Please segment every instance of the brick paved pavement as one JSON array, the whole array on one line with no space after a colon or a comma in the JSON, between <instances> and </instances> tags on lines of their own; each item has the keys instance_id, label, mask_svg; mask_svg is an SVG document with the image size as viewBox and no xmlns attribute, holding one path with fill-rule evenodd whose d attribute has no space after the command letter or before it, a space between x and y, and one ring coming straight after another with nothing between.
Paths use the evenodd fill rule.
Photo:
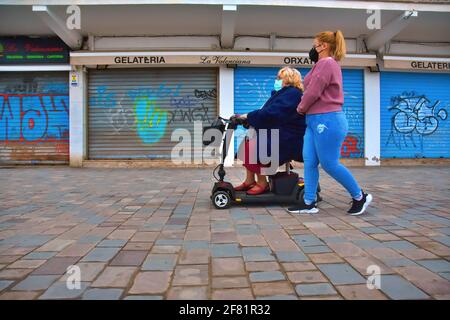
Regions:
<instances>
[{"instance_id":1,"label":"brick paved pavement","mask_svg":"<svg viewBox=\"0 0 450 320\"><path fill-rule=\"evenodd\" d=\"M75 169L64 167L0 169L0 299L301 299L450 299L450 171L448 167L438 168L356 168L352 170L366 189L374 194L374 203L366 215L354 218L345 214L349 199L343 190L324 174L321 182L325 201L321 203L319 214L306 216L291 215L278 205L262 206L236 206L220 212L212 208L209 198L212 182L210 169ZM74 263L80 267L82 277L80 290L67 290L65 269ZM367 267L373 263L381 267L381 290L368 290L366 286ZM237 183L244 172L236 168L229 171L231 181Z\"/></svg>"}]
</instances>

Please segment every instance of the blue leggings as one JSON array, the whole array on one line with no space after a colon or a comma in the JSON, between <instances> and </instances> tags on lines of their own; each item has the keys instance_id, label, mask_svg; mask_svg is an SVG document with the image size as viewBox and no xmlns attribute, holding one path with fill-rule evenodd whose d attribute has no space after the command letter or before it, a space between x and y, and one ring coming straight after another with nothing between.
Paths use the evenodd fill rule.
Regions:
<instances>
[{"instance_id":1,"label":"blue leggings","mask_svg":"<svg viewBox=\"0 0 450 320\"><path fill-rule=\"evenodd\" d=\"M306 115L306 121L307 127L304 139L303 151L305 184L305 191L304 198L305 202L310 203L316 201L316 196L319 178L319 170L318 168L319 162L324 170L347 190L354 199L361 195L361 189L349 170L339 162L340 150L346 136L348 129L348 125L344 112L330 112L330 113Z\"/></svg>"}]
</instances>

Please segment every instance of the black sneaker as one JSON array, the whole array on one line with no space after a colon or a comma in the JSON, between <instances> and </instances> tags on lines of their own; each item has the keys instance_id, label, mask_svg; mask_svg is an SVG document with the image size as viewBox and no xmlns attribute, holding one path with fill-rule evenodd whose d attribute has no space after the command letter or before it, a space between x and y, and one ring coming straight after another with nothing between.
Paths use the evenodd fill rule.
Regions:
<instances>
[{"instance_id":1,"label":"black sneaker","mask_svg":"<svg viewBox=\"0 0 450 320\"><path fill-rule=\"evenodd\" d=\"M313 204L308 205L303 202L305 201L301 201L297 206L293 207L290 207L286 210L290 213L302 214L304 213L313 214L319 212L316 202L311 203Z\"/></svg>"},{"instance_id":2,"label":"black sneaker","mask_svg":"<svg viewBox=\"0 0 450 320\"><path fill-rule=\"evenodd\" d=\"M350 213L353 216L361 215L364 212L371 202L373 198L371 194L367 194L362 191L363 196L361 200L357 201L359 200L352 199L352 204L351 208L346 212Z\"/></svg>"}]
</instances>

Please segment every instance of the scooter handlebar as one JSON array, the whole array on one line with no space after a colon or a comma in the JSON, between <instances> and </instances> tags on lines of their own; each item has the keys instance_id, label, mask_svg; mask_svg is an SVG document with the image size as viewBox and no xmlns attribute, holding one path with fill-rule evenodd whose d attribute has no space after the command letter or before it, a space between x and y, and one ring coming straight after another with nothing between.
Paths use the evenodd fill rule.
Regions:
<instances>
[{"instance_id":1,"label":"scooter handlebar","mask_svg":"<svg viewBox=\"0 0 450 320\"><path fill-rule=\"evenodd\" d=\"M239 115L232 115L229 120L231 124L240 125L241 125L248 130L249 126L247 119L240 118Z\"/></svg>"}]
</instances>

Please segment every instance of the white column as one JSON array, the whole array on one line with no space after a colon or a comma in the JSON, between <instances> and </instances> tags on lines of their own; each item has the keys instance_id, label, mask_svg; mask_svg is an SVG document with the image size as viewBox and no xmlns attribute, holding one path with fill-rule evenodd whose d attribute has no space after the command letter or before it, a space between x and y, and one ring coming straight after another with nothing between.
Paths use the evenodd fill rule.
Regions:
<instances>
[{"instance_id":1,"label":"white column","mask_svg":"<svg viewBox=\"0 0 450 320\"><path fill-rule=\"evenodd\" d=\"M366 158L365 163L366 166L380 166L380 133L381 129L380 116L380 72L371 72L365 68L364 73L364 127L365 131L364 136L364 142L365 148L364 153Z\"/></svg>"},{"instance_id":2,"label":"white column","mask_svg":"<svg viewBox=\"0 0 450 320\"><path fill-rule=\"evenodd\" d=\"M221 66L219 70L219 115L225 118L231 117L234 113L234 69ZM234 162L234 134L229 147L229 151L224 164L228 167L232 166Z\"/></svg>"},{"instance_id":3,"label":"white column","mask_svg":"<svg viewBox=\"0 0 450 320\"><path fill-rule=\"evenodd\" d=\"M69 115L70 129L69 133L70 135L69 139L70 147L70 167L81 167L83 161L86 157L86 130L87 90L87 73L80 68L69 73L70 77L69 82L70 88L69 92L70 98L70 110ZM74 74L76 78L73 78Z\"/></svg>"}]
</instances>

